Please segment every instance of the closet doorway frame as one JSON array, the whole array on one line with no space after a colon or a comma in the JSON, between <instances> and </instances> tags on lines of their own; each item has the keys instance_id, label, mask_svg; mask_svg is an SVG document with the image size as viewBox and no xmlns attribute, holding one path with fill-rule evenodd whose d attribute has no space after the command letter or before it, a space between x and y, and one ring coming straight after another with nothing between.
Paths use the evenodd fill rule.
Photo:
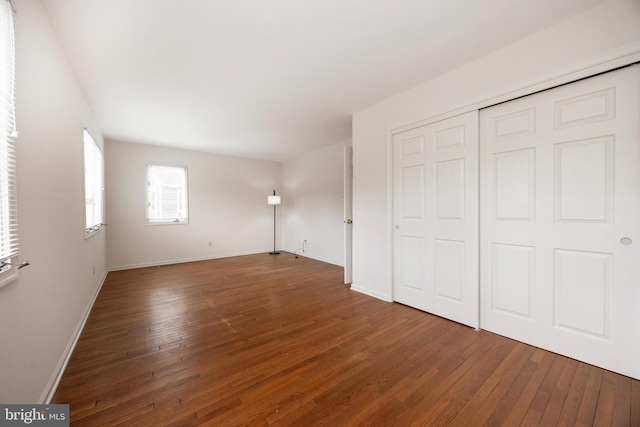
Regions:
<instances>
[{"instance_id":1,"label":"closet doorway frame","mask_svg":"<svg viewBox=\"0 0 640 427\"><path fill-rule=\"evenodd\" d=\"M490 97L482 99L468 105L420 120L391 127L387 130L386 147L387 170L386 183L387 196L386 215L386 238L388 243L386 256L388 268L387 281L387 294L391 302L395 301L394 294L394 237L394 222L393 211L394 207L393 180L393 145L394 135L456 116L486 108L540 92L548 90L636 64L640 64L640 45L635 45L626 49L622 49L610 55L593 58L586 63L580 64L567 70L561 70L556 73L523 84ZM479 310L481 306L480 294L478 298Z\"/></svg>"}]
</instances>

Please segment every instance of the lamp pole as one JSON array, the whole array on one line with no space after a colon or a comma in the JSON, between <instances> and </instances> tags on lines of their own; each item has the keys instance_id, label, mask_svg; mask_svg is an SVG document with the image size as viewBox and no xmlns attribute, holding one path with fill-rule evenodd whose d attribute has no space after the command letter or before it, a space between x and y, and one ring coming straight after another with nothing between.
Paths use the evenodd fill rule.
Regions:
<instances>
[{"instance_id":1,"label":"lamp pole","mask_svg":"<svg viewBox=\"0 0 640 427\"><path fill-rule=\"evenodd\" d=\"M268 204L272 204L274 209L274 244L273 251L268 254L272 255L276 255L281 253L280 252L276 250L276 206L280 204L281 202L280 196L276 196L276 192L274 188L273 195L274 196L269 196L268 199Z\"/></svg>"}]
</instances>

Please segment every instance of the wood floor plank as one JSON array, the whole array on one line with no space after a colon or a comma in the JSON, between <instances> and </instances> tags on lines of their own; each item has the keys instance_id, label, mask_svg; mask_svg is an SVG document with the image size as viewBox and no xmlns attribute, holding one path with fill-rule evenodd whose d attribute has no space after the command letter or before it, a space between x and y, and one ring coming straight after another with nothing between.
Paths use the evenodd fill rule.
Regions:
<instances>
[{"instance_id":1,"label":"wood floor plank","mask_svg":"<svg viewBox=\"0 0 640 427\"><path fill-rule=\"evenodd\" d=\"M468 419L473 419L473 424L480 425L484 425L491 416L495 413L500 414L498 407L503 400L515 402L522 389L514 384L526 366L534 350L534 348L524 344L518 343L514 349L502 360L500 364L475 393L462 410L457 413L451 425L469 425ZM495 419L499 419L498 415Z\"/></svg>"},{"instance_id":2,"label":"wood floor plank","mask_svg":"<svg viewBox=\"0 0 640 427\"><path fill-rule=\"evenodd\" d=\"M578 366L568 393L558 420L558 426L563 426L570 427L575 425L578 413L580 407L590 371L590 366L583 363L578 363Z\"/></svg>"},{"instance_id":3,"label":"wood floor plank","mask_svg":"<svg viewBox=\"0 0 640 427\"><path fill-rule=\"evenodd\" d=\"M601 389L603 370L594 367L590 367L590 372L585 389L577 417L576 424L578 426L585 426L594 425L595 415L597 408L598 399Z\"/></svg>"},{"instance_id":4,"label":"wood floor plank","mask_svg":"<svg viewBox=\"0 0 640 427\"><path fill-rule=\"evenodd\" d=\"M483 331L478 331L400 304L384 302L348 289L342 282L343 268L283 252L279 257L262 254L109 273L54 396L54 403L70 403L71 426L155 425L170 426L210 425L219 426L369 426L477 425L498 426L537 425L589 425L640 426L640 382Z\"/></svg>"},{"instance_id":5,"label":"wood floor plank","mask_svg":"<svg viewBox=\"0 0 640 427\"><path fill-rule=\"evenodd\" d=\"M550 398L540 421L542 425L558 425L558 420L566 403L566 398L569 392L572 381L575 376L578 365L578 362L574 360L565 358L566 360L561 372L556 381L549 381L549 388L548 390Z\"/></svg>"},{"instance_id":6,"label":"wood floor plank","mask_svg":"<svg viewBox=\"0 0 640 427\"><path fill-rule=\"evenodd\" d=\"M635 426L640 426L640 381L631 380L631 404L630 425Z\"/></svg>"},{"instance_id":7,"label":"wood floor plank","mask_svg":"<svg viewBox=\"0 0 640 427\"><path fill-rule=\"evenodd\" d=\"M614 404L611 425L630 425L631 421L631 382L629 378L613 375L609 371L609 375L614 384L614 390L613 394L615 399Z\"/></svg>"},{"instance_id":8,"label":"wood floor plank","mask_svg":"<svg viewBox=\"0 0 640 427\"><path fill-rule=\"evenodd\" d=\"M616 375L609 371L604 371L598 400L598 404L595 416L595 420L594 424L599 425L613 425L613 420L616 404L616 400L620 400L624 399L624 393L618 390L617 377Z\"/></svg>"}]
</instances>

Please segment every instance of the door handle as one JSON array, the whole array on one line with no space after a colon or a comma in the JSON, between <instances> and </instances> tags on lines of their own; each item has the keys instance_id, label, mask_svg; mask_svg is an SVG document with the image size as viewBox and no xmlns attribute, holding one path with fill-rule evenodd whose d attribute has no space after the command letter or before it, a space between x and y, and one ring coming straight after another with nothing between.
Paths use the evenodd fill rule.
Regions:
<instances>
[{"instance_id":1,"label":"door handle","mask_svg":"<svg viewBox=\"0 0 640 427\"><path fill-rule=\"evenodd\" d=\"M347 224L351 224L354 222L350 219L349 219L345 221Z\"/></svg>"},{"instance_id":2,"label":"door handle","mask_svg":"<svg viewBox=\"0 0 640 427\"><path fill-rule=\"evenodd\" d=\"M624 237L620 239L620 243L624 245L631 245L632 243L632 239L628 237Z\"/></svg>"}]
</instances>

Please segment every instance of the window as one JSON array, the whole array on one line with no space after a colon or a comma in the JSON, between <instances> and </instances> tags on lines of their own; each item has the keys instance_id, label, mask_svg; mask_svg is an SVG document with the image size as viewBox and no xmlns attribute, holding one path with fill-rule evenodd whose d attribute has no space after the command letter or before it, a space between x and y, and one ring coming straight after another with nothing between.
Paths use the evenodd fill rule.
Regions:
<instances>
[{"instance_id":1,"label":"window","mask_svg":"<svg viewBox=\"0 0 640 427\"><path fill-rule=\"evenodd\" d=\"M187 167L166 166L149 164L147 167L147 224L183 224L188 223Z\"/></svg>"},{"instance_id":2,"label":"window","mask_svg":"<svg viewBox=\"0 0 640 427\"><path fill-rule=\"evenodd\" d=\"M99 230L103 222L103 183L104 179L103 166L103 156L101 151L97 144L89 132L85 128L84 133L84 156L85 178L85 227L87 236L91 235Z\"/></svg>"},{"instance_id":3,"label":"window","mask_svg":"<svg viewBox=\"0 0 640 427\"><path fill-rule=\"evenodd\" d=\"M14 90L15 74L15 50L13 28L13 17L11 5L8 1L0 1L0 129L0 287L17 277L17 268L11 264L12 258L19 256L16 181L16 172L15 139L17 135L15 123L15 94Z\"/></svg>"}]
</instances>

